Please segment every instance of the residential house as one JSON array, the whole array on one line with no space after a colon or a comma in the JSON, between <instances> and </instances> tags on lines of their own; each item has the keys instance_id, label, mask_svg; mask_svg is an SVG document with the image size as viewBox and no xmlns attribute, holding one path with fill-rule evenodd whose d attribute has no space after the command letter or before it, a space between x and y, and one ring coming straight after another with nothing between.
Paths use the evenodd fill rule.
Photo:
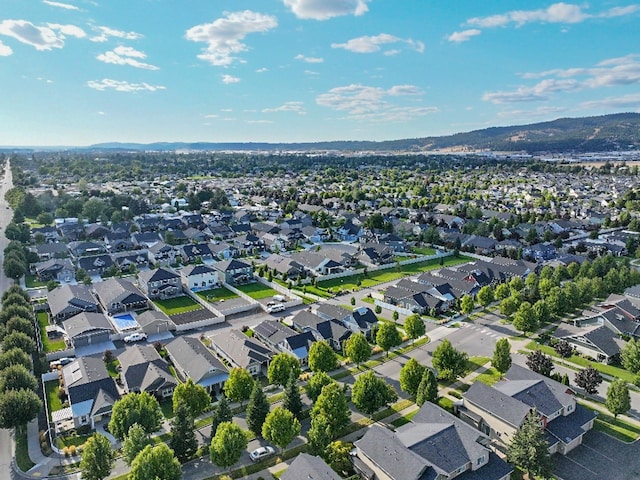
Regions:
<instances>
[{"instance_id":1,"label":"residential house","mask_svg":"<svg viewBox=\"0 0 640 480\"><path fill-rule=\"evenodd\" d=\"M193 291L203 290L217 288L220 286L219 276L219 271L207 265L191 265L181 269L180 273L182 284L186 289Z\"/></svg>"},{"instance_id":2,"label":"residential house","mask_svg":"<svg viewBox=\"0 0 640 480\"><path fill-rule=\"evenodd\" d=\"M593 358L601 362L610 363L618 357L625 342L620 338L616 332L606 326L602 320L600 322L590 325L580 326L563 323L553 332L553 337L559 340L565 340L580 354Z\"/></svg>"},{"instance_id":3,"label":"residential house","mask_svg":"<svg viewBox=\"0 0 640 480\"><path fill-rule=\"evenodd\" d=\"M268 366L271 359L275 352L261 343L239 331L234 329L227 329L218 334L210 336L211 343L211 347L216 353L219 356L234 367L245 369L254 376L267 374Z\"/></svg>"},{"instance_id":4,"label":"residential house","mask_svg":"<svg viewBox=\"0 0 640 480\"><path fill-rule=\"evenodd\" d=\"M239 285L248 283L253 281L253 268L251 265L239 260L233 259L219 262L214 265L214 268L220 272L225 283L232 285Z\"/></svg>"},{"instance_id":5,"label":"residential house","mask_svg":"<svg viewBox=\"0 0 640 480\"><path fill-rule=\"evenodd\" d=\"M148 300L141 291L128 280L117 278L111 278L94 284L93 289L98 299L103 310L109 314L130 310L143 309L148 307Z\"/></svg>"},{"instance_id":6,"label":"residential house","mask_svg":"<svg viewBox=\"0 0 640 480\"><path fill-rule=\"evenodd\" d=\"M309 332L299 333L278 321L266 320L258 324L254 329L254 336L271 348L277 351L291 354L299 360L302 365L308 364L308 355L310 346L315 340L314 336Z\"/></svg>"},{"instance_id":7,"label":"residential house","mask_svg":"<svg viewBox=\"0 0 640 480\"><path fill-rule=\"evenodd\" d=\"M321 457L310 455L306 453L300 453L280 477L281 480L341 480L342 477L335 472Z\"/></svg>"},{"instance_id":8,"label":"residential house","mask_svg":"<svg viewBox=\"0 0 640 480\"><path fill-rule=\"evenodd\" d=\"M486 385L481 382L475 382L463 396L464 406L459 413L481 431L502 445L508 445L530 411L535 408L540 416L541 424L545 431L550 453L566 454L582 443L583 435L593 427L596 414L576 402L575 392L569 387L514 363L507 372L504 379L492 387Z\"/></svg>"},{"instance_id":9,"label":"residential house","mask_svg":"<svg viewBox=\"0 0 640 480\"><path fill-rule=\"evenodd\" d=\"M265 263L266 267L280 275L282 278L295 279L300 278L305 276L305 268L290 256L285 256L275 253L273 253L267 257Z\"/></svg>"},{"instance_id":10,"label":"residential house","mask_svg":"<svg viewBox=\"0 0 640 480\"><path fill-rule=\"evenodd\" d=\"M213 261L214 255L207 243L202 243L200 244L191 244L183 245L180 250L183 263L196 263L200 262Z\"/></svg>"},{"instance_id":11,"label":"residential house","mask_svg":"<svg viewBox=\"0 0 640 480\"><path fill-rule=\"evenodd\" d=\"M137 344L128 347L118 355L121 371L121 378L126 392L146 392L160 399L171 397L174 390L178 383L171 373L167 362L162 359L154 347L150 345L146 345Z\"/></svg>"},{"instance_id":12,"label":"residential house","mask_svg":"<svg viewBox=\"0 0 640 480\"><path fill-rule=\"evenodd\" d=\"M342 322L346 328L353 332L363 333L368 339L373 340L371 336L374 325L378 324L378 319L374 312L369 307L358 307L353 310L350 315L343 319Z\"/></svg>"},{"instance_id":13,"label":"residential house","mask_svg":"<svg viewBox=\"0 0 640 480\"><path fill-rule=\"evenodd\" d=\"M524 258L527 258L537 262L542 262L554 259L557 254L556 248L551 244L540 243L524 247L522 253Z\"/></svg>"},{"instance_id":14,"label":"residential house","mask_svg":"<svg viewBox=\"0 0 640 480\"><path fill-rule=\"evenodd\" d=\"M360 440L355 442L356 452L354 459L354 467L365 478L375 478L379 480L446 480L455 478L461 480L509 480L513 468L492 451L489 447L489 438L434 404L427 402L421 408L411 422L399 428L395 432L378 425L371 426Z\"/></svg>"},{"instance_id":15,"label":"residential house","mask_svg":"<svg viewBox=\"0 0 640 480\"><path fill-rule=\"evenodd\" d=\"M363 244L359 254L358 259L362 264L372 267L389 264L394 262L394 249L390 246L379 243L368 242L368 243Z\"/></svg>"},{"instance_id":16,"label":"residential house","mask_svg":"<svg viewBox=\"0 0 640 480\"><path fill-rule=\"evenodd\" d=\"M84 256L89 256L103 254L107 253L106 247L102 243L83 241L75 241L67 244L68 251L72 257L77 258Z\"/></svg>"},{"instance_id":17,"label":"residential house","mask_svg":"<svg viewBox=\"0 0 640 480\"><path fill-rule=\"evenodd\" d=\"M82 269L87 272L88 275L93 276L99 276L103 274L113 265L113 261L110 255L106 254L101 255L82 257L78 259L77 264L79 269Z\"/></svg>"},{"instance_id":18,"label":"residential house","mask_svg":"<svg viewBox=\"0 0 640 480\"><path fill-rule=\"evenodd\" d=\"M174 246L166 244L160 241L154 244L148 248L149 256L149 260L155 264L165 266L174 264L176 262L176 258L179 254L178 248Z\"/></svg>"},{"instance_id":19,"label":"residential house","mask_svg":"<svg viewBox=\"0 0 640 480\"><path fill-rule=\"evenodd\" d=\"M111 335L116 332L108 319L103 313L91 312L82 312L78 314L62 321L63 327L66 332L67 337L74 348L90 345L105 343L111 341Z\"/></svg>"},{"instance_id":20,"label":"residential house","mask_svg":"<svg viewBox=\"0 0 640 480\"><path fill-rule=\"evenodd\" d=\"M131 251L125 251L111 254L111 257L114 263L120 272L126 273L139 270L148 267L149 263L148 251L144 249Z\"/></svg>"},{"instance_id":21,"label":"residential house","mask_svg":"<svg viewBox=\"0 0 640 480\"><path fill-rule=\"evenodd\" d=\"M52 319L56 321L64 320L77 314L83 312L97 312L99 302L92 293L90 287L85 285L62 285L47 293L47 301Z\"/></svg>"},{"instance_id":22,"label":"residential house","mask_svg":"<svg viewBox=\"0 0 640 480\"><path fill-rule=\"evenodd\" d=\"M291 253L291 258L306 271L315 276L322 275L328 275L341 272L345 270L345 265L319 252L305 251Z\"/></svg>"},{"instance_id":23,"label":"residential house","mask_svg":"<svg viewBox=\"0 0 640 480\"><path fill-rule=\"evenodd\" d=\"M35 238L37 234L42 234L44 238L46 243L58 242L60 240L60 236L57 230L54 226L45 226L37 228L30 228L32 238Z\"/></svg>"},{"instance_id":24,"label":"residential house","mask_svg":"<svg viewBox=\"0 0 640 480\"><path fill-rule=\"evenodd\" d=\"M209 392L213 394L217 394L221 392L224 384L228 378L229 374L227 369L203 343L198 339L186 336L182 336L174 339L167 343L165 347L171 363L175 368L178 375L182 381L186 381L190 378L193 382L202 386Z\"/></svg>"},{"instance_id":25,"label":"residential house","mask_svg":"<svg viewBox=\"0 0 640 480\"><path fill-rule=\"evenodd\" d=\"M55 242L49 243L38 244L31 248L38 256L39 260L43 261L48 260L55 258L62 258L67 256L68 252L66 244L59 242Z\"/></svg>"},{"instance_id":26,"label":"residential house","mask_svg":"<svg viewBox=\"0 0 640 480\"><path fill-rule=\"evenodd\" d=\"M53 258L53 259L34 264L32 268L35 270L35 273L40 281L45 281L54 280L63 283L68 283L74 280L75 276L75 268L69 259L65 258L63 259Z\"/></svg>"},{"instance_id":27,"label":"residential house","mask_svg":"<svg viewBox=\"0 0 640 480\"><path fill-rule=\"evenodd\" d=\"M219 243L209 243L209 248L212 253L217 259L222 260L227 260L234 257L238 255L239 253L236 247L224 242Z\"/></svg>"},{"instance_id":28,"label":"residential house","mask_svg":"<svg viewBox=\"0 0 640 480\"><path fill-rule=\"evenodd\" d=\"M153 246L162 241L162 239L159 233L154 231L152 232L142 232L134 233L131 237L133 244L137 247L151 249Z\"/></svg>"},{"instance_id":29,"label":"residential house","mask_svg":"<svg viewBox=\"0 0 640 480\"><path fill-rule=\"evenodd\" d=\"M68 396L70 415L76 428L88 425L94 430L95 424L103 420L107 420L111 413L114 403L121 398L114 382L109 374L102 359L98 357L81 357L62 368L62 377L65 390Z\"/></svg>"},{"instance_id":30,"label":"residential house","mask_svg":"<svg viewBox=\"0 0 640 480\"><path fill-rule=\"evenodd\" d=\"M177 330L175 325L166 314L158 310L147 310L136 316L136 320L142 331L148 335L148 340L152 341L154 337L160 337L165 338L167 332Z\"/></svg>"},{"instance_id":31,"label":"residential house","mask_svg":"<svg viewBox=\"0 0 640 480\"><path fill-rule=\"evenodd\" d=\"M342 350L343 342L348 339L352 332L341 323L335 320L327 320L313 313L309 310L301 310L293 316L292 323L293 327L298 330L304 332L310 331L317 340L324 340L333 348L338 351Z\"/></svg>"},{"instance_id":32,"label":"residential house","mask_svg":"<svg viewBox=\"0 0 640 480\"><path fill-rule=\"evenodd\" d=\"M172 298L183 295L181 276L173 271L165 268L157 268L159 269L143 271L138 274L138 284L141 291L151 299L165 299Z\"/></svg>"}]
</instances>

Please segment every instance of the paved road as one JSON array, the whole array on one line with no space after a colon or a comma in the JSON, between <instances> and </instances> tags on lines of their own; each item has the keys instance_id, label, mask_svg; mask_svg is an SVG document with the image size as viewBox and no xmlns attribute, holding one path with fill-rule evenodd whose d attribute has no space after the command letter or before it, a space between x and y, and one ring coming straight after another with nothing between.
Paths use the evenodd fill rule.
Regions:
<instances>
[{"instance_id":1,"label":"paved road","mask_svg":"<svg viewBox=\"0 0 640 480\"><path fill-rule=\"evenodd\" d=\"M3 259L3 252L9 242L4 235L4 230L12 218L12 211L7 209L7 204L4 198L5 192L12 187L12 179L9 164L7 161L4 178L0 184L0 227L3 231L0 231L0 267ZM4 429L0 429L0 477L11 471L11 464L13 456L13 439L9 430ZM4 271L0 268L0 296L13 282L5 276Z\"/></svg>"}]
</instances>

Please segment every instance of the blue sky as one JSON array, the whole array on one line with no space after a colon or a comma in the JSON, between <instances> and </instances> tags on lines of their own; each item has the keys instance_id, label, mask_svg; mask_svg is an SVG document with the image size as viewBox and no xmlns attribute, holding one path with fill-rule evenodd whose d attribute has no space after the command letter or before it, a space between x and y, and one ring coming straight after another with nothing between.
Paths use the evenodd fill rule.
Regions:
<instances>
[{"instance_id":1,"label":"blue sky","mask_svg":"<svg viewBox=\"0 0 640 480\"><path fill-rule=\"evenodd\" d=\"M640 5L620 0L567 3L491 0L0 0L0 145L84 145L108 141L135 142L170 141L261 141L382 140L446 134L493 126L536 122L567 116L582 116L640 110Z\"/></svg>"}]
</instances>

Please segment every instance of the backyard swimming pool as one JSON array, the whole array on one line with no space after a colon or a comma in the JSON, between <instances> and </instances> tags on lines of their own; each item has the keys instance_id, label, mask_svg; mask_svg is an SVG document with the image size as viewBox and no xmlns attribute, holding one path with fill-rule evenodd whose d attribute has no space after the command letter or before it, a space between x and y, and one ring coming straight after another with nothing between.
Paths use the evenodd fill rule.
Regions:
<instances>
[{"instance_id":1,"label":"backyard swimming pool","mask_svg":"<svg viewBox=\"0 0 640 480\"><path fill-rule=\"evenodd\" d=\"M112 317L113 322L118 330L122 332L123 331L134 330L140 328L132 313L125 313L127 314L116 315Z\"/></svg>"}]
</instances>

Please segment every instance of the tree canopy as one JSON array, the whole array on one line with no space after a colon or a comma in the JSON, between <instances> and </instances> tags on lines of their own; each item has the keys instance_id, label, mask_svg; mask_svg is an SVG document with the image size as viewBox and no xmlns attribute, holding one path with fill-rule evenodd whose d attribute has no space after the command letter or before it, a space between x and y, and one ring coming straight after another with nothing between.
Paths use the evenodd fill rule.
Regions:
<instances>
[{"instance_id":1,"label":"tree canopy","mask_svg":"<svg viewBox=\"0 0 640 480\"><path fill-rule=\"evenodd\" d=\"M400 372L400 387L411 396L415 396L417 394L418 388L426 371L426 367L420 364L412 357L402 368Z\"/></svg>"},{"instance_id":2,"label":"tree canopy","mask_svg":"<svg viewBox=\"0 0 640 480\"><path fill-rule=\"evenodd\" d=\"M159 404L156 398L146 392L140 393L131 393L116 401L113 407L111 417L109 424L109 431L116 437L123 440L132 425L136 423L140 425L146 433L150 434L158 430L160 427L163 417Z\"/></svg>"},{"instance_id":3,"label":"tree canopy","mask_svg":"<svg viewBox=\"0 0 640 480\"><path fill-rule=\"evenodd\" d=\"M213 463L223 468L228 468L237 463L241 456L243 451L247 448L248 440L248 434L239 426L231 422L224 422L219 425L210 445L210 458Z\"/></svg>"},{"instance_id":4,"label":"tree canopy","mask_svg":"<svg viewBox=\"0 0 640 480\"><path fill-rule=\"evenodd\" d=\"M206 390L203 386L194 383L190 377L186 382L178 384L175 388L172 399L174 412L177 409L180 403L184 403L187 407L192 417L195 418L208 409L211 403L211 398Z\"/></svg>"},{"instance_id":5,"label":"tree canopy","mask_svg":"<svg viewBox=\"0 0 640 480\"><path fill-rule=\"evenodd\" d=\"M434 350L432 358L433 365L437 370L438 374L438 378L449 380L453 380L465 374L467 370L467 363L468 355L464 352L459 351L453 347L451 343L448 339L444 339L438 347Z\"/></svg>"},{"instance_id":6,"label":"tree canopy","mask_svg":"<svg viewBox=\"0 0 640 480\"><path fill-rule=\"evenodd\" d=\"M282 407L275 407L267 416L262 428L262 436L269 441L283 450L300 433L301 429L300 423L293 413Z\"/></svg>"},{"instance_id":7,"label":"tree canopy","mask_svg":"<svg viewBox=\"0 0 640 480\"><path fill-rule=\"evenodd\" d=\"M243 368L233 368L229 373L229 377L225 383L224 388L225 395L231 400L242 403L243 401L248 399L251 393L254 383L253 378L249 372Z\"/></svg>"},{"instance_id":8,"label":"tree canopy","mask_svg":"<svg viewBox=\"0 0 640 480\"><path fill-rule=\"evenodd\" d=\"M0 396L0 428L5 428L9 429L23 426L36 417L42 408L42 403L39 397L33 390L27 389L21 389L19 390L8 390Z\"/></svg>"},{"instance_id":9,"label":"tree canopy","mask_svg":"<svg viewBox=\"0 0 640 480\"><path fill-rule=\"evenodd\" d=\"M335 352L326 341L321 340L313 343L310 348L309 353L309 368L314 372L328 372L336 369L338 365L338 360Z\"/></svg>"},{"instance_id":10,"label":"tree canopy","mask_svg":"<svg viewBox=\"0 0 640 480\"><path fill-rule=\"evenodd\" d=\"M364 334L359 332L351 335L345 343L345 353L351 361L356 363L358 366L370 358L372 351L371 347Z\"/></svg>"},{"instance_id":11,"label":"tree canopy","mask_svg":"<svg viewBox=\"0 0 640 480\"><path fill-rule=\"evenodd\" d=\"M511 346L507 338L501 338L496 343L492 360L492 365L496 370L502 374L506 373L509 369L511 367L512 361L510 352Z\"/></svg>"},{"instance_id":12,"label":"tree canopy","mask_svg":"<svg viewBox=\"0 0 640 480\"><path fill-rule=\"evenodd\" d=\"M269 403L258 381L254 382L253 387L246 410L246 417L247 425L250 431L257 435L261 435L262 430L262 426L270 409Z\"/></svg>"},{"instance_id":13,"label":"tree canopy","mask_svg":"<svg viewBox=\"0 0 640 480\"><path fill-rule=\"evenodd\" d=\"M331 383L323 388L311 411L311 416L313 419L317 415L323 414L329 423L332 437L336 436L338 432L348 424L350 420L350 412L346 397L341 387L336 383Z\"/></svg>"},{"instance_id":14,"label":"tree canopy","mask_svg":"<svg viewBox=\"0 0 640 480\"><path fill-rule=\"evenodd\" d=\"M95 433L85 442L80 463L80 468L82 472L82 479L87 480L101 480L109 476L115 462L116 453L112 448L109 439L105 436L99 433Z\"/></svg>"},{"instance_id":15,"label":"tree canopy","mask_svg":"<svg viewBox=\"0 0 640 480\"><path fill-rule=\"evenodd\" d=\"M301 374L301 369L299 361L292 355L283 352L278 354L273 357L269 365L268 372L268 379L270 383L285 386L292 373L297 377Z\"/></svg>"},{"instance_id":16,"label":"tree canopy","mask_svg":"<svg viewBox=\"0 0 640 480\"><path fill-rule=\"evenodd\" d=\"M544 434L540 421L540 416L535 407L526 417L523 423L513 436L507 448L507 460L532 475L540 476L547 479L551 473L551 462L550 455L548 451L549 446Z\"/></svg>"},{"instance_id":17,"label":"tree canopy","mask_svg":"<svg viewBox=\"0 0 640 480\"><path fill-rule=\"evenodd\" d=\"M414 340L425 334L426 329L425 324L419 314L409 315L405 320L404 325L404 330L408 337Z\"/></svg>"},{"instance_id":18,"label":"tree canopy","mask_svg":"<svg viewBox=\"0 0 640 480\"><path fill-rule=\"evenodd\" d=\"M355 406L366 414L371 415L384 406L397 400L397 395L394 389L381 378L376 376L374 372L371 370L358 376L352 388L352 400Z\"/></svg>"},{"instance_id":19,"label":"tree canopy","mask_svg":"<svg viewBox=\"0 0 640 480\"><path fill-rule=\"evenodd\" d=\"M148 445L153 445L153 442L150 437L141 426L136 423L130 427L127 435L122 444L122 452L125 463L130 466L140 451L141 451Z\"/></svg>"},{"instance_id":20,"label":"tree canopy","mask_svg":"<svg viewBox=\"0 0 640 480\"><path fill-rule=\"evenodd\" d=\"M392 348L400 345L402 341L402 338L395 324L384 322L380 326L377 332L376 337L376 342L380 347L383 351L388 352Z\"/></svg>"},{"instance_id":21,"label":"tree canopy","mask_svg":"<svg viewBox=\"0 0 640 480\"><path fill-rule=\"evenodd\" d=\"M180 480L182 476L181 466L177 458L175 458L173 451L164 443L160 443L156 446L148 445L139 453L132 463L132 468L129 474L129 480L147 480L151 479L158 480Z\"/></svg>"}]
</instances>

